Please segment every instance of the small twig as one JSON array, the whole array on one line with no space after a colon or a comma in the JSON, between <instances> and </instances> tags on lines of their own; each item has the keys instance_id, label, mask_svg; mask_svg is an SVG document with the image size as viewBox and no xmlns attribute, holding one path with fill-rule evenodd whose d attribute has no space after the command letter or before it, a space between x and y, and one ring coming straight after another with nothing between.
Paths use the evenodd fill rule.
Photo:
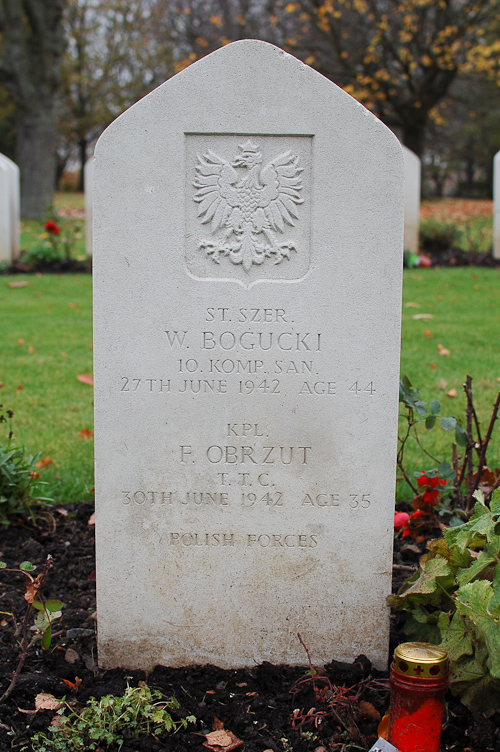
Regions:
<instances>
[{"instance_id":1,"label":"small twig","mask_svg":"<svg viewBox=\"0 0 500 752\"><path fill-rule=\"evenodd\" d=\"M300 634L301 633L297 633L297 636L306 653L308 659L310 670L313 689L314 694L316 695L316 687L313 668L310 656L308 649L303 640Z\"/></svg>"},{"instance_id":2,"label":"small twig","mask_svg":"<svg viewBox=\"0 0 500 752\"><path fill-rule=\"evenodd\" d=\"M490 441L494 425L497 419L500 405L500 392L499 392L495 401L490 421L484 441L481 444L481 449L478 464L478 470L473 490L475 491L479 486L481 478L481 473L483 468L486 463L486 453L489 442Z\"/></svg>"},{"instance_id":3,"label":"small twig","mask_svg":"<svg viewBox=\"0 0 500 752\"><path fill-rule=\"evenodd\" d=\"M473 397L471 385L472 385L472 380L470 376L467 376L466 382L464 385L464 390L466 394L467 402L471 409L475 424L478 438L478 442L481 447L482 441L480 426L476 411L473 402Z\"/></svg>"}]
</instances>

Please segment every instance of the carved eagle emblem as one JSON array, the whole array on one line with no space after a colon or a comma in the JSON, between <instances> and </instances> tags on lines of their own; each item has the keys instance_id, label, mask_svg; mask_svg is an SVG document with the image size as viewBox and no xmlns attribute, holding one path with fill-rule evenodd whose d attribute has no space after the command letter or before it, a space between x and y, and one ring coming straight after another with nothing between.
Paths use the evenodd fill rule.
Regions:
<instances>
[{"instance_id":1,"label":"carved eagle emblem","mask_svg":"<svg viewBox=\"0 0 500 752\"><path fill-rule=\"evenodd\" d=\"M281 154L262 166L263 157L259 145L249 140L238 147L240 151L231 163L210 150L198 158L194 183L196 191L193 197L198 206L197 214L202 224L208 225L213 238L199 240L199 248L216 263L220 263L220 255L228 257L232 263L241 265L247 273L253 264L260 265L267 258L273 258L275 264L279 264L285 258L289 260L291 251L297 250L293 241L280 242L279 235L285 233L285 225L294 226L299 216L296 208L305 200L301 197L303 168L299 166L299 158L289 150Z\"/></svg>"}]
</instances>

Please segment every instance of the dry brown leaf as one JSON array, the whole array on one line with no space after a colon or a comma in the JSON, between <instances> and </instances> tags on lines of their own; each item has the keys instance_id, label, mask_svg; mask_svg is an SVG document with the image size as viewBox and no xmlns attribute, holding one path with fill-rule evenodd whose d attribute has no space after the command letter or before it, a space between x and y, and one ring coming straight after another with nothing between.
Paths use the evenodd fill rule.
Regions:
<instances>
[{"instance_id":1,"label":"dry brown leaf","mask_svg":"<svg viewBox=\"0 0 500 752\"><path fill-rule=\"evenodd\" d=\"M373 705L373 704L367 701L361 700L359 703L359 708L362 718L366 720L377 722L381 721L381 716L379 712Z\"/></svg>"},{"instance_id":2,"label":"dry brown leaf","mask_svg":"<svg viewBox=\"0 0 500 752\"><path fill-rule=\"evenodd\" d=\"M419 308L420 306L421 305L415 302L409 302L405 304L405 307L410 308Z\"/></svg>"},{"instance_id":3,"label":"dry brown leaf","mask_svg":"<svg viewBox=\"0 0 500 752\"><path fill-rule=\"evenodd\" d=\"M214 715L214 720L212 726L212 731L221 730L225 727L224 726L223 722L215 716Z\"/></svg>"},{"instance_id":4,"label":"dry brown leaf","mask_svg":"<svg viewBox=\"0 0 500 752\"><path fill-rule=\"evenodd\" d=\"M424 336L425 336L430 339L432 336L432 332L429 330L424 330Z\"/></svg>"},{"instance_id":5,"label":"dry brown leaf","mask_svg":"<svg viewBox=\"0 0 500 752\"><path fill-rule=\"evenodd\" d=\"M236 737L232 732L223 730L218 730L207 734L205 743L203 741L203 746L213 752L231 752L242 746L244 742Z\"/></svg>"},{"instance_id":6,"label":"dry brown leaf","mask_svg":"<svg viewBox=\"0 0 500 752\"><path fill-rule=\"evenodd\" d=\"M23 345L25 344L25 340L21 338L19 340L18 338L17 344L19 345Z\"/></svg>"},{"instance_id":7,"label":"dry brown leaf","mask_svg":"<svg viewBox=\"0 0 500 752\"><path fill-rule=\"evenodd\" d=\"M27 584L26 588L26 592L24 596L24 599L30 604L32 604L37 594L37 590L34 585L31 582Z\"/></svg>"},{"instance_id":8,"label":"dry brown leaf","mask_svg":"<svg viewBox=\"0 0 500 752\"><path fill-rule=\"evenodd\" d=\"M422 314L417 314L412 317L415 320L423 320L432 319L435 317L431 314L425 313L420 313Z\"/></svg>"},{"instance_id":9,"label":"dry brown leaf","mask_svg":"<svg viewBox=\"0 0 500 752\"><path fill-rule=\"evenodd\" d=\"M84 375L79 375L77 376L77 380L84 384L91 385L93 385L93 379L92 375L88 374L82 374Z\"/></svg>"},{"instance_id":10,"label":"dry brown leaf","mask_svg":"<svg viewBox=\"0 0 500 752\"><path fill-rule=\"evenodd\" d=\"M437 365L432 363L430 365L429 363L429 368L434 369L438 368L437 367Z\"/></svg>"},{"instance_id":11,"label":"dry brown leaf","mask_svg":"<svg viewBox=\"0 0 500 752\"><path fill-rule=\"evenodd\" d=\"M19 385L15 388L18 390L20 390L24 389L24 386L23 385Z\"/></svg>"},{"instance_id":12,"label":"dry brown leaf","mask_svg":"<svg viewBox=\"0 0 500 752\"><path fill-rule=\"evenodd\" d=\"M447 356L451 354L449 350L443 347L442 347L439 352L439 355L442 356Z\"/></svg>"},{"instance_id":13,"label":"dry brown leaf","mask_svg":"<svg viewBox=\"0 0 500 752\"><path fill-rule=\"evenodd\" d=\"M90 526L95 525L95 513L92 513L92 514L89 519L87 524Z\"/></svg>"},{"instance_id":14,"label":"dry brown leaf","mask_svg":"<svg viewBox=\"0 0 500 752\"><path fill-rule=\"evenodd\" d=\"M93 438L93 435L91 431L87 429L83 429L78 433L79 438L86 440L89 440Z\"/></svg>"},{"instance_id":15,"label":"dry brown leaf","mask_svg":"<svg viewBox=\"0 0 500 752\"><path fill-rule=\"evenodd\" d=\"M50 465L54 463L53 462L50 458L45 458L38 461L35 466L39 469Z\"/></svg>"},{"instance_id":16,"label":"dry brown leaf","mask_svg":"<svg viewBox=\"0 0 500 752\"><path fill-rule=\"evenodd\" d=\"M35 350L34 346L30 345L28 348L29 355L30 354L34 354Z\"/></svg>"},{"instance_id":17,"label":"dry brown leaf","mask_svg":"<svg viewBox=\"0 0 500 752\"><path fill-rule=\"evenodd\" d=\"M50 723L50 727L55 728L60 728L62 727L62 723L61 716L57 715L52 718Z\"/></svg>"},{"instance_id":18,"label":"dry brown leaf","mask_svg":"<svg viewBox=\"0 0 500 752\"><path fill-rule=\"evenodd\" d=\"M446 396L452 398L456 398L457 396L457 390L455 389L451 389L451 390L447 392Z\"/></svg>"},{"instance_id":19,"label":"dry brown leaf","mask_svg":"<svg viewBox=\"0 0 500 752\"><path fill-rule=\"evenodd\" d=\"M13 282L7 283L7 287L12 288L21 288L26 287L30 284L26 281L19 281L17 282Z\"/></svg>"},{"instance_id":20,"label":"dry brown leaf","mask_svg":"<svg viewBox=\"0 0 500 752\"><path fill-rule=\"evenodd\" d=\"M35 698L35 706L36 710L57 710L62 707L63 707L63 703L56 699L52 694L46 693L39 693Z\"/></svg>"}]
</instances>

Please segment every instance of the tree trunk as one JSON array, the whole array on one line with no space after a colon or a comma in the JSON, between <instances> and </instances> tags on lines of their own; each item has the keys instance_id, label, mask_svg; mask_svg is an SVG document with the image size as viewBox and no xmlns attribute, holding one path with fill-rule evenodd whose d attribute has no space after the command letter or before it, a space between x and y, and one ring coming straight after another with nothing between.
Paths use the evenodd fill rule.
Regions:
<instances>
[{"instance_id":1,"label":"tree trunk","mask_svg":"<svg viewBox=\"0 0 500 752\"><path fill-rule=\"evenodd\" d=\"M18 125L17 154L21 177L21 215L27 219L34 219L41 218L52 205L56 176L56 152L55 148L56 128L55 110L51 102L33 111L21 112Z\"/></svg>"},{"instance_id":2,"label":"tree trunk","mask_svg":"<svg viewBox=\"0 0 500 752\"><path fill-rule=\"evenodd\" d=\"M84 173L85 165L87 157L87 138L81 138L78 143L79 147L80 164L78 184L77 188L78 192L84 192L85 187L84 182Z\"/></svg>"}]
</instances>

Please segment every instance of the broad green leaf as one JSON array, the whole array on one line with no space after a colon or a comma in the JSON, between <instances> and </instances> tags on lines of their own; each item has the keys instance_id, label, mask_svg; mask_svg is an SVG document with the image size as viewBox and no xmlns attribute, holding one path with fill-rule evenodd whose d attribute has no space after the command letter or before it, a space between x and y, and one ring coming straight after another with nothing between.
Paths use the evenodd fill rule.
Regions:
<instances>
[{"instance_id":1,"label":"broad green leaf","mask_svg":"<svg viewBox=\"0 0 500 752\"><path fill-rule=\"evenodd\" d=\"M468 440L468 434L461 426L457 425L455 431L455 440L458 446L464 447L467 446Z\"/></svg>"},{"instance_id":2,"label":"broad green leaf","mask_svg":"<svg viewBox=\"0 0 500 752\"><path fill-rule=\"evenodd\" d=\"M441 420L441 427L445 430L455 430L457 426L457 422L455 418L453 417L442 417Z\"/></svg>"},{"instance_id":3,"label":"broad green leaf","mask_svg":"<svg viewBox=\"0 0 500 752\"><path fill-rule=\"evenodd\" d=\"M433 428L435 424L437 419L435 415L428 415L426 418L425 423L425 427L429 430Z\"/></svg>"},{"instance_id":4,"label":"broad green leaf","mask_svg":"<svg viewBox=\"0 0 500 752\"><path fill-rule=\"evenodd\" d=\"M442 636L441 647L446 650L450 661L456 662L464 656L473 654L473 646L471 633L465 620L456 612L452 617L447 628L443 630L441 626L441 620L439 624Z\"/></svg>"},{"instance_id":5,"label":"broad green leaf","mask_svg":"<svg viewBox=\"0 0 500 752\"><path fill-rule=\"evenodd\" d=\"M42 602L40 601L36 601L35 599L32 604L33 608L38 611L42 611L44 610L44 606Z\"/></svg>"},{"instance_id":6,"label":"broad green leaf","mask_svg":"<svg viewBox=\"0 0 500 752\"><path fill-rule=\"evenodd\" d=\"M64 605L61 601L57 600L47 600L45 603L45 608L50 612L54 612L61 611Z\"/></svg>"},{"instance_id":7,"label":"broad green leaf","mask_svg":"<svg viewBox=\"0 0 500 752\"><path fill-rule=\"evenodd\" d=\"M45 631L43 635L42 642L42 648L46 650L50 647L52 635L52 630L50 624Z\"/></svg>"},{"instance_id":8,"label":"broad green leaf","mask_svg":"<svg viewBox=\"0 0 500 752\"><path fill-rule=\"evenodd\" d=\"M0 562L0 569L6 568L6 566L7 566L5 562L1 561Z\"/></svg>"},{"instance_id":9,"label":"broad green leaf","mask_svg":"<svg viewBox=\"0 0 500 752\"><path fill-rule=\"evenodd\" d=\"M432 400L429 406L430 411L432 415L436 415L440 412L441 406L439 401L435 400Z\"/></svg>"},{"instance_id":10,"label":"broad green leaf","mask_svg":"<svg viewBox=\"0 0 500 752\"><path fill-rule=\"evenodd\" d=\"M488 567L493 563L497 561L495 554L486 550L481 552L471 565L465 569L460 570L457 575L457 581L461 586L471 582L483 572Z\"/></svg>"},{"instance_id":11,"label":"broad green leaf","mask_svg":"<svg viewBox=\"0 0 500 752\"><path fill-rule=\"evenodd\" d=\"M500 679L500 618L492 615L489 610L490 603L493 597L493 588L490 582L483 580L479 580L463 586L457 591L456 596L457 611L470 619L473 623L488 651L487 664L490 672L494 678Z\"/></svg>"},{"instance_id":12,"label":"broad green leaf","mask_svg":"<svg viewBox=\"0 0 500 752\"><path fill-rule=\"evenodd\" d=\"M492 513L496 515L500 513L500 490L496 490L493 494L491 499L490 502L490 509Z\"/></svg>"},{"instance_id":13,"label":"broad green leaf","mask_svg":"<svg viewBox=\"0 0 500 752\"><path fill-rule=\"evenodd\" d=\"M436 580L446 578L451 576L451 570L447 560L441 557L436 557L424 563L418 579L404 592L403 596L435 593L438 584Z\"/></svg>"},{"instance_id":14,"label":"broad green leaf","mask_svg":"<svg viewBox=\"0 0 500 752\"><path fill-rule=\"evenodd\" d=\"M24 561L19 565L19 569L23 571L30 572L35 570L37 568L32 563L28 561Z\"/></svg>"},{"instance_id":15,"label":"broad green leaf","mask_svg":"<svg viewBox=\"0 0 500 752\"><path fill-rule=\"evenodd\" d=\"M463 704L467 706L472 712L480 713L487 717L489 717L500 710L500 682L493 679L488 673L478 680L463 688L460 693L460 698ZM453 690L453 684L451 688Z\"/></svg>"}]
</instances>

